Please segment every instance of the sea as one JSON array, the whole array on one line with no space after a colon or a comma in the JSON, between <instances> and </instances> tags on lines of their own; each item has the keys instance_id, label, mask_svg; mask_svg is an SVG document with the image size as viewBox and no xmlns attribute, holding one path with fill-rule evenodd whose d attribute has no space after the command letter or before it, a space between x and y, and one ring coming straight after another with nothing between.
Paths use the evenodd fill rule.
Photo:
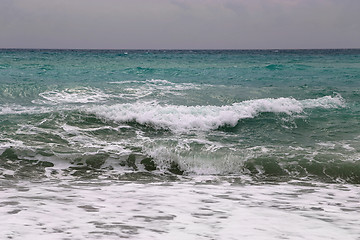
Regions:
<instances>
[{"instance_id":1,"label":"sea","mask_svg":"<svg viewBox=\"0 0 360 240\"><path fill-rule=\"evenodd\" d=\"M0 239L141 239L252 240L263 239L360 240L360 49L282 50L78 50L0 49Z\"/></svg>"}]
</instances>

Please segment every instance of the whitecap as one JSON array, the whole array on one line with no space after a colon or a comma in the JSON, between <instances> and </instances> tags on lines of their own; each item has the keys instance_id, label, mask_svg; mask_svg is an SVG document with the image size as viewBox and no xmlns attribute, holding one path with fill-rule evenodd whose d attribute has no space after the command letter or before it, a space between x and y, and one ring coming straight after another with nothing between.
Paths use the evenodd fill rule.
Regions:
<instances>
[{"instance_id":1,"label":"whitecap","mask_svg":"<svg viewBox=\"0 0 360 240\"><path fill-rule=\"evenodd\" d=\"M273 113L282 113L290 115L303 113L305 109L318 108L326 108L324 109L344 107L346 102L339 96L332 97L327 96L315 99L297 100L293 98L271 98L250 100L223 106L195 106L173 105L161 105L156 102L147 103L141 102L122 104L117 104L109 106L95 106L88 109L87 111L105 119L121 122L129 122L133 121L145 125L150 125L156 128L170 129L174 132L185 132L194 130L201 131L207 131L216 129L223 126L236 126L239 120L247 118L253 118L262 113L268 112Z\"/></svg>"}]
</instances>

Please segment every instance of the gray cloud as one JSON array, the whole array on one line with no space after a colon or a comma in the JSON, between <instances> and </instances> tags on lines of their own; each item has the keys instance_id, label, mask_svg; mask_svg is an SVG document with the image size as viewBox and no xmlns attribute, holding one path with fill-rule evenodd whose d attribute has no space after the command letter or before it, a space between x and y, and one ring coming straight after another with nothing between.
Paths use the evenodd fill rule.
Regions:
<instances>
[{"instance_id":1,"label":"gray cloud","mask_svg":"<svg viewBox=\"0 0 360 240\"><path fill-rule=\"evenodd\" d=\"M251 0L152 0L146 1L134 0L3 0L0 3L0 47L51 48L166 48L238 48L242 49L251 48L341 48L360 47L360 1L354 0Z\"/></svg>"}]
</instances>

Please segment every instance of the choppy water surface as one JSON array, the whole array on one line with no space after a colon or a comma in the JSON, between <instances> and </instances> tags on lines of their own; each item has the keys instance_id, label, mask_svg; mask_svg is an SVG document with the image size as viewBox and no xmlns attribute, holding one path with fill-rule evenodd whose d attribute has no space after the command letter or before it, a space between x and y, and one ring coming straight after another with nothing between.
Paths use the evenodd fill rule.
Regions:
<instances>
[{"instance_id":1,"label":"choppy water surface","mask_svg":"<svg viewBox=\"0 0 360 240\"><path fill-rule=\"evenodd\" d=\"M57 50L0 50L0 209L2 213L2 230L7 238L18 239L46 238L50 232L53 239L114 239L119 237L141 239L338 239L358 239L357 221L360 174L360 96L359 85L360 75L360 50L202 51L85 51Z\"/></svg>"}]
</instances>

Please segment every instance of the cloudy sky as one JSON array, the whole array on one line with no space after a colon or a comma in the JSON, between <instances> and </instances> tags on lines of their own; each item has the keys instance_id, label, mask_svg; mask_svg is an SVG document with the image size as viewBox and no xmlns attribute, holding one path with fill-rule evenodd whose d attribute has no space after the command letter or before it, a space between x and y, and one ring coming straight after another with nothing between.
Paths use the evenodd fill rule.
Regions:
<instances>
[{"instance_id":1,"label":"cloudy sky","mask_svg":"<svg viewBox=\"0 0 360 240\"><path fill-rule=\"evenodd\" d=\"M86 48L109 49L235 49L302 48L360 48L360 0L0 0L0 48Z\"/></svg>"}]
</instances>

